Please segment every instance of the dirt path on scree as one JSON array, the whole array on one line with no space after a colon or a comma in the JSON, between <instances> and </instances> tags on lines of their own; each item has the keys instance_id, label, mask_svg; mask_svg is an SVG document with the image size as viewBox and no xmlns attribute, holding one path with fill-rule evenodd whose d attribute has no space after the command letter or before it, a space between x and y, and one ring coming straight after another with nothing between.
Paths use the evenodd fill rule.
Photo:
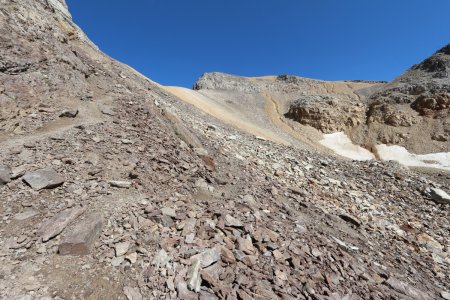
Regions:
<instances>
[{"instance_id":1,"label":"dirt path on scree","mask_svg":"<svg viewBox=\"0 0 450 300\"><path fill-rule=\"evenodd\" d=\"M245 115L245 112L238 111L234 108L228 107L225 103L217 101L196 91L185 88L177 87L162 87L168 92L182 100L198 108L208 114L222 121L227 124L235 126L239 129L256 136L261 137L274 142L286 145L292 144L286 139L273 132L269 129L250 122L248 120Z\"/></svg>"}]
</instances>

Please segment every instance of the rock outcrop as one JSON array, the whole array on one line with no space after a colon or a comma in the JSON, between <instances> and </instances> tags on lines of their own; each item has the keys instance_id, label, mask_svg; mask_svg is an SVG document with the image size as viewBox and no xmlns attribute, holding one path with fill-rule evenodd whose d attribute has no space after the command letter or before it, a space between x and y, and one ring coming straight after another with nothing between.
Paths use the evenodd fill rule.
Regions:
<instances>
[{"instance_id":1,"label":"rock outcrop","mask_svg":"<svg viewBox=\"0 0 450 300\"><path fill-rule=\"evenodd\" d=\"M362 103L357 101L343 100L339 99L334 95L316 95L304 96L292 103L288 111L285 115L286 117L297 121L302 124L311 126L325 133L330 133L342 131L346 131L351 128L361 125L365 123L365 107Z\"/></svg>"},{"instance_id":2,"label":"rock outcrop","mask_svg":"<svg viewBox=\"0 0 450 300\"><path fill-rule=\"evenodd\" d=\"M397 135L409 136L406 140L400 143L417 152L428 152L450 151L449 124L450 120L450 43L419 64L415 65L402 75L369 97L367 119L368 130L373 139L380 140L380 136L389 135L391 140Z\"/></svg>"}]
</instances>

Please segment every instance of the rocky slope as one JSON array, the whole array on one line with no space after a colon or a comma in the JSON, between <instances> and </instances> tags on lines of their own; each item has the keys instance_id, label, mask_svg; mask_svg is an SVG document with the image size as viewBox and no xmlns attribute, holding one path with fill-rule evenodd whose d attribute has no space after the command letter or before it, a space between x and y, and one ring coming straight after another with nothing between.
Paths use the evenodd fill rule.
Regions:
<instances>
[{"instance_id":1,"label":"rocky slope","mask_svg":"<svg viewBox=\"0 0 450 300\"><path fill-rule=\"evenodd\" d=\"M424 299L449 298L449 176L443 173L421 175L391 163L341 161L304 147L274 143L237 130L189 105L136 72L101 53L73 23L63 1L29 0L12 1L0 0L0 194L0 299ZM369 83L326 83L306 80L285 85L293 89L302 84L313 86L324 93L333 89L353 100L355 88ZM272 82L293 80L288 78L269 78Z\"/></svg>"},{"instance_id":2,"label":"rocky slope","mask_svg":"<svg viewBox=\"0 0 450 300\"><path fill-rule=\"evenodd\" d=\"M251 110L252 102L247 99L249 95L262 98L268 98L276 104L278 117L286 123L291 119L296 121L303 125L310 126L326 133L349 130L365 124L365 106L361 99L368 90L376 88L383 84L382 82L346 81L330 82L286 75L249 78L217 73L206 73L194 84L194 89L204 94L211 94L211 98L217 98L217 93L228 94L228 102L243 98L241 105L250 102L246 110Z\"/></svg>"},{"instance_id":3,"label":"rocky slope","mask_svg":"<svg viewBox=\"0 0 450 300\"><path fill-rule=\"evenodd\" d=\"M370 96L367 117L368 133L374 138L384 143L400 143L417 152L432 151L450 151L450 43L419 64L415 65L404 74L387 85L380 91Z\"/></svg>"},{"instance_id":4,"label":"rocky slope","mask_svg":"<svg viewBox=\"0 0 450 300\"><path fill-rule=\"evenodd\" d=\"M228 98L236 98L251 95L269 96L277 104L279 117L287 124L291 120L316 129L323 133L344 132L350 136L354 142L369 149L375 144L391 144L400 145L415 153L446 152L450 151L449 87L450 81L450 65L449 44L419 64L414 66L404 74L390 83L381 82L345 81L329 82L285 75L274 77L247 78L219 73L206 73L194 84L194 89L204 94L221 92L228 93ZM296 131L304 131L305 127L299 127ZM238 97L229 93L239 93ZM291 121L290 126L295 127ZM211 94L211 98L217 97Z\"/></svg>"}]
</instances>

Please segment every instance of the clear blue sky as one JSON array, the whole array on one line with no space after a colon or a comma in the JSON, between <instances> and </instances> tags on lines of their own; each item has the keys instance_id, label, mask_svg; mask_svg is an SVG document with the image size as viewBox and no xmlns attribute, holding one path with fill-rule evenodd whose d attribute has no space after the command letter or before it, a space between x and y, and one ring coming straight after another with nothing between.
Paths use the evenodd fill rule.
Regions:
<instances>
[{"instance_id":1,"label":"clear blue sky","mask_svg":"<svg viewBox=\"0 0 450 300\"><path fill-rule=\"evenodd\" d=\"M414 64L419 62L450 41L450 0L135 0L131 1L101 0L66 0L75 21L102 50L111 56L131 66L161 84L191 87L195 80L204 72L217 71L246 76L289 74L328 80L350 79L391 80Z\"/></svg>"}]
</instances>

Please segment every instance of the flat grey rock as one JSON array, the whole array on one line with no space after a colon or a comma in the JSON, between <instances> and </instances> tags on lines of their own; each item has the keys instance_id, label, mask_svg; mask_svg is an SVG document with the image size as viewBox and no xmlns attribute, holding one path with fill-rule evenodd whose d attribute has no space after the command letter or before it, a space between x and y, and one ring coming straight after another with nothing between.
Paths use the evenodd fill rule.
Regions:
<instances>
[{"instance_id":1,"label":"flat grey rock","mask_svg":"<svg viewBox=\"0 0 450 300\"><path fill-rule=\"evenodd\" d=\"M242 222L235 218L230 215L227 214L225 217L225 226L230 227L243 227L243 226Z\"/></svg>"},{"instance_id":2,"label":"flat grey rock","mask_svg":"<svg viewBox=\"0 0 450 300\"><path fill-rule=\"evenodd\" d=\"M39 214L39 212L34 210L28 210L21 213L16 214L14 217L15 221L16 220L22 221L33 217Z\"/></svg>"},{"instance_id":3,"label":"flat grey rock","mask_svg":"<svg viewBox=\"0 0 450 300\"><path fill-rule=\"evenodd\" d=\"M109 184L114 187L121 188L130 188L132 184L131 182L125 181L120 181L113 180L109 181Z\"/></svg>"},{"instance_id":4,"label":"flat grey rock","mask_svg":"<svg viewBox=\"0 0 450 300\"><path fill-rule=\"evenodd\" d=\"M163 207L161 210L162 214L170 217L176 218L176 213L175 209L168 207Z\"/></svg>"},{"instance_id":5,"label":"flat grey rock","mask_svg":"<svg viewBox=\"0 0 450 300\"><path fill-rule=\"evenodd\" d=\"M31 172L27 172L22 178L26 183L36 190L49 189L57 187L63 184L64 180L62 176L54 170L50 168L41 169Z\"/></svg>"},{"instance_id":6,"label":"flat grey rock","mask_svg":"<svg viewBox=\"0 0 450 300\"><path fill-rule=\"evenodd\" d=\"M115 248L115 253L117 257L125 255L128 251L130 246L130 242L126 241L128 242L125 242L117 243L114 248Z\"/></svg>"},{"instance_id":7,"label":"flat grey rock","mask_svg":"<svg viewBox=\"0 0 450 300\"><path fill-rule=\"evenodd\" d=\"M123 288L123 290L128 300L142 300L143 298L139 290L139 288L134 288L127 286Z\"/></svg>"},{"instance_id":8,"label":"flat grey rock","mask_svg":"<svg viewBox=\"0 0 450 300\"><path fill-rule=\"evenodd\" d=\"M111 265L114 267L116 267L120 266L120 264L126 259L122 256L118 257L114 257L111 261Z\"/></svg>"},{"instance_id":9,"label":"flat grey rock","mask_svg":"<svg viewBox=\"0 0 450 300\"><path fill-rule=\"evenodd\" d=\"M192 256L191 259L192 261L197 260L200 262L202 268L205 268L213 264L219 260L221 256L221 252L219 248L215 247L216 248L211 248L199 254Z\"/></svg>"},{"instance_id":10,"label":"flat grey rock","mask_svg":"<svg viewBox=\"0 0 450 300\"><path fill-rule=\"evenodd\" d=\"M43 242L47 242L47 241L61 233L64 229L64 228L81 215L87 210L83 207L75 207L73 208L64 210L60 212L42 224L38 232L41 236Z\"/></svg>"},{"instance_id":11,"label":"flat grey rock","mask_svg":"<svg viewBox=\"0 0 450 300\"><path fill-rule=\"evenodd\" d=\"M0 186L5 184L11 181L11 174L12 176L11 168L7 166L1 165L0 166Z\"/></svg>"},{"instance_id":12,"label":"flat grey rock","mask_svg":"<svg viewBox=\"0 0 450 300\"><path fill-rule=\"evenodd\" d=\"M444 191L440 189L435 188L431 188L430 190L430 194L433 201L439 204L450 204L450 195L449 195Z\"/></svg>"}]
</instances>

